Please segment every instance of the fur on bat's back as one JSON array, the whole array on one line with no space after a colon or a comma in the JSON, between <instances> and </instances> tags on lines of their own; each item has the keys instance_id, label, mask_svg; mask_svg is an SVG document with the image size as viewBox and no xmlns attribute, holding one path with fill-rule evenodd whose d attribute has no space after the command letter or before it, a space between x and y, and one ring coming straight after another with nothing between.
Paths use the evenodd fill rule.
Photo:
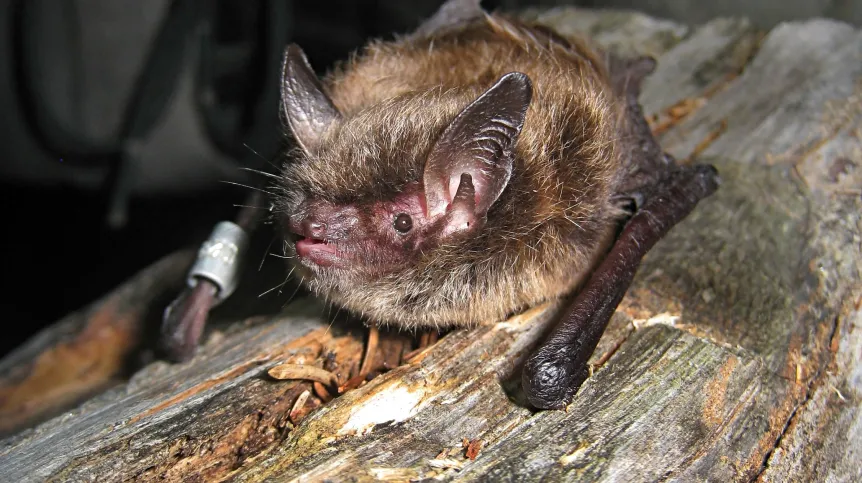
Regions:
<instances>
[{"instance_id":1,"label":"fur on bat's back","mask_svg":"<svg viewBox=\"0 0 862 483\"><path fill-rule=\"evenodd\" d=\"M313 153L295 152L302 161L288 165L284 175L300 192L293 197L317 197L340 203L358 204L391 196L412 182L421 182L425 158L438 137L455 116L504 74L516 71L529 75L533 85L533 97L517 144L512 179L488 214L488 222L480 236L458 245L443 245L423 254L416 263L397 273L371 282L317 278L309 281L311 289L375 321L406 326L460 326L501 319L516 310L565 294L581 281L612 236L620 215L612 200L621 177L618 133L623 119L621 104L612 94L601 58L582 43L496 15L487 16L426 38L409 37L391 42L376 41L325 77L323 86L344 118L325 133L318 149Z\"/></svg>"}]
</instances>

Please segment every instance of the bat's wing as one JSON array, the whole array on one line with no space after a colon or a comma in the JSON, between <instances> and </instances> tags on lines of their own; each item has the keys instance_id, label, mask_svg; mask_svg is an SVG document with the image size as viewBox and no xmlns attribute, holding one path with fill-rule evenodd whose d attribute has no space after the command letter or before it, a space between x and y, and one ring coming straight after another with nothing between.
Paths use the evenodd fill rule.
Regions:
<instances>
[{"instance_id":1,"label":"bat's wing","mask_svg":"<svg viewBox=\"0 0 862 483\"><path fill-rule=\"evenodd\" d=\"M565 407L589 375L588 362L618 305L628 289L642 259L655 243L693 210L700 200L709 196L718 188L719 179L715 168L707 165L682 166L667 174L662 183L646 192L643 203L628 222L613 246L572 303L564 312L560 321L548 337L527 360L522 375L522 384L528 400L536 407L546 409Z\"/></svg>"},{"instance_id":2,"label":"bat's wing","mask_svg":"<svg viewBox=\"0 0 862 483\"><path fill-rule=\"evenodd\" d=\"M447 0L437 11L435 14L423 22L414 32L411 36L418 37L425 37L430 36L441 30L474 20L484 15L484 10L480 7L481 0Z\"/></svg>"},{"instance_id":3,"label":"bat's wing","mask_svg":"<svg viewBox=\"0 0 862 483\"><path fill-rule=\"evenodd\" d=\"M615 94L625 102L626 110L626 124L623 128L625 143L624 161L628 166L627 174L618 191L622 197L631 197L639 206L642 200L641 191L660 182L678 166L671 156L664 153L651 131L638 100L643 80L654 70L656 62L650 56L631 59L623 59L609 54L608 64L611 83Z\"/></svg>"},{"instance_id":4,"label":"bat's wing","mask_svg":"<svg viewBox=\"0 0 862 483\"><path fill-rule=\"evenodd\" d=\"M654 69L655 61L649 57L626 61L610 57L609 65L610 78L613 89L625 102L627 114L623 138L627 140L625 156L630 168L622 187L621 196L631 198L636 204L632 216L603 260L589 278L550 335L526 361L522 375L522 383L528 399L534 406L541 408L561 408L569 403L580 385L589 375L588 361L616 308L628 289L643 257L671 228L685 218L701 200L711 195L719 186L717 170L707 165L681 166L664 153L652 134L638 101L641 82Z\"/></svg>"}]
</instances>

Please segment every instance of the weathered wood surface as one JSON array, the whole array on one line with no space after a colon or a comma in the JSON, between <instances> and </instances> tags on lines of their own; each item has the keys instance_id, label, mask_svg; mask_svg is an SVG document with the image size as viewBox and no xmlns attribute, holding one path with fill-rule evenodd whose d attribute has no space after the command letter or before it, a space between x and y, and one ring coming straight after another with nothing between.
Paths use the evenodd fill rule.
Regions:
<instances>
[{"instance_id":1,"label":"weathered wood surface","mask_svg":"<svg viewBox=\"0 0 862 483\"><path fill-rule=\"evenodd\" d=\"M118 382L123 376L124 368L130 366L130 358L142 345L146 325L158 324L158 307L169 301L193 259L193 252L180 252L169 256L145 270L129 282L90 307L63 319L0 361L0 434L5 434L35 422Z\"/></svg>"},{"instance_id":2,"label":"weathered wood surface","mask_svg":"<svg viewBox=\"0 0 862 483\"><path fill-rule=\"evenodd\" d=\"M698 158L715 163L725 180L719 192L704 203L649 254L594 357L596 369L567 410L533 413L522 406L517 389L517 366L552 318L554 307L541 307L509 321L450 334L411 361L330 402L294 424L295 399L304 389L301 383L270 380L265 370L284 359L295 360L359 341L333 333L310 302L294 303L281 315L237 325L210 341L193 361L175 366L156 361L121 384L63 415L6 440L0 451L0 476L9 481L74 480L322 480L499 479L511 481L566 478L583 480L862 481L862 314L862 101L862 32L839 22L819 20L788 24L760 34L743 20L721 19L691 29L635 14L567 9L527 13L563 31L588 33L615 50L658 55L658 68L646 84L641 98L666 149L681 159ZM25 352L0 367L18 370L14 381L24 385L33 374ZM483 441L475 461L464 457L462 439ZM0 400L0 414L10 409L8 383ZM356 362L342 361L341 373L352 373ZM31 401L41 401L30 386Z\"/></svg>"}]
</instances>

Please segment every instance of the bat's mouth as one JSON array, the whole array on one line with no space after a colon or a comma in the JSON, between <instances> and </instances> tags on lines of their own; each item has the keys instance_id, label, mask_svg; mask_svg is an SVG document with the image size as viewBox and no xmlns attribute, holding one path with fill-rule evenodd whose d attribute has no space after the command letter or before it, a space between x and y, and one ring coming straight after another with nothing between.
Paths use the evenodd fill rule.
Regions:
<instances>
[{"instance_id":1,"label":"bat's mouth","mask_svg":"<svg viewBox=\"0 0 862 483\"><path fill-rule=\"evenodd\" d=\"M299 258L305 262L309 262L322 267L330 267L342 265L346 260L343 253L338 250L335 245L329 243L325 240L307 237L299 237L295 243L296 253Z\"/></svg>"}]
</instances>

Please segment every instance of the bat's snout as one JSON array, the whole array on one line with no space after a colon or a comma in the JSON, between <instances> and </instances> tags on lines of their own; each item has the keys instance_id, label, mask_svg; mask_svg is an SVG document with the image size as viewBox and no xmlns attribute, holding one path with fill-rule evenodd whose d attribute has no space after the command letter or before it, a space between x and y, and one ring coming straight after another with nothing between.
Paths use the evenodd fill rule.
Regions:
<instances>
[{"instance_id":1,"label":"bat's snout","mask_svg":"<svg viewBox=\"0 0 862 483\"><path fill-rule=\"evenodd\" d=\"M301 223L301 232L300 234L308 238L322 240L327 238L327 224L323 221L311 218L306 218Z\"/></svg>"}]
</instances>

